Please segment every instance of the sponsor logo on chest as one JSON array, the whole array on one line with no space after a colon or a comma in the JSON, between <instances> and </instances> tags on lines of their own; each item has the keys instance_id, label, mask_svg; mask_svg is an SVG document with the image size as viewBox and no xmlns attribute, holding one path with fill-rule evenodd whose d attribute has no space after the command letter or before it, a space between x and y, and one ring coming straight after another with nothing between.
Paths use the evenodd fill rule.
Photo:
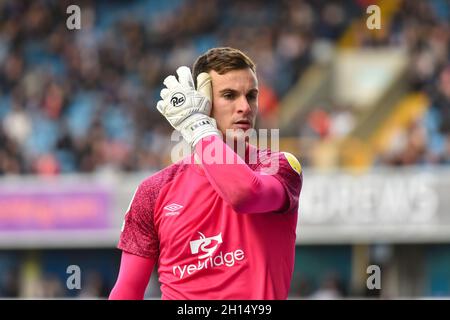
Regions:
<instances>
[{"instance_id":1,"label":"sponsor logo on chest","mask_svg":"<svg viewBox=\"0 0 450 320\"><path fill-rule=\"evenodd\" d=\"M193 240L189 242L190 255L196 255L198 259L197 263L181 265L177 265L173 267L173 275L181 279L187 275L191 275L203 269L210 269L220 267L230 268L236 265L236 261L241 261L245 259L245 255L243 249L238 249L228 252L224 252L218 249L223 242L222 233L219 233L210 237L206 237L203 233L198 232L200 235L199 239Z\"/></svg>"}]
</instances>

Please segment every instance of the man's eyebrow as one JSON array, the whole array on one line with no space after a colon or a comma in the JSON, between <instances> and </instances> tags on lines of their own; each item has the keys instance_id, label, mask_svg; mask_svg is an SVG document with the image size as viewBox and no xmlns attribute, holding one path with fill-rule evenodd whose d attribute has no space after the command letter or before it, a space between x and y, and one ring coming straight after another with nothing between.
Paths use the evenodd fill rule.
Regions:
<instances>
[{"instance_id":1,"label":"man's eyebrow","mask_svg":"<svg viewBox=\"0 0 450 320\"><path fill-rule=\"evenodd\" d=\"M239 91L230 88L226 88L219 91L220 94L225 93L235 93Z\"/></svg>"},{"instance_id":2,"label":"man's eyebrow","mask_svg":"<svg viewBox=\"0 0 450 320\"><path fill-rule=\"evenodd\" d=\"M227 93L236 93L239 91L234 89L228 88L226 88L219 91L220 94ZM259 92L258 88L254 88L250 89L247 93L247 94L250 93L257 93Z\"/></svg>"}]
</instances>

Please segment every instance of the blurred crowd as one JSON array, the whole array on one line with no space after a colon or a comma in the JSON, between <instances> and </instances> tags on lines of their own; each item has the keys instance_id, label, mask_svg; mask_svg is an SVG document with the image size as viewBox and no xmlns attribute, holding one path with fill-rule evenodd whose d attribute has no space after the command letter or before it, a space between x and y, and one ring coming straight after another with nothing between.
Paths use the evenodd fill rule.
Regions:
<instances>
[{"instance_id":1,"label":"blurred crowd","mask_svg":"<svg viewBox=\"0 0 450 320\"><path fill-rule=\"evenodd\" d=\"M81 11L81 30L67 30L66 25L68 1L45 0L27 1L8 0L0 2L0 163L0 174L15 174L32 173L46 175L76 172L90 172L102 170L154 170L168 164L171 128L164 122L155 107L163 79L180 65L191 65L198 55L214 46L232 46L240 48L254 59L257 65L260 84L260 118L262 122L276 117L279 100L291 87L309 63L311 43L318 37L336 39L357 11L351 4L346 11L338 1L203 1L197 0L175 1L78 1Z\"/></svg>"},{"instance_id":2,"label":"blurred crowd","mask_svg":"<svg viewBox=\"0 0 450 320\"><path fill-rule=\"evenodd\" d=\"M40 274L30 279L25 280L22 275L19 274L18 270L7 270L3 272L0 278L0 298L28 298L32 299L53 298L64 298L87 299L106 299L110 293L112 284L107 282L99 270L91 270L87 271L83 276L79 286L69 290L65 279L53 273Z\"/></svg>"},{"instance_id":3,"label":"blurred crowd","mask_svg":"<svg viewBox=\"0 0 450 320\"><path fill-rule=\"evenodd\" d=\"M394 165L429 164L450 163L450 2L441 0L433 0L431 1L404 1L394 17L393 17L389 32L385 33L385 37L378 40L381 44L404 46L407 50L411 58L409 79L412 90L426 93L430 104L424 117L411 124L407 131L397 137L394 141L393 146L383 159L386 163Z\"/></svg>"},{"instance_id":4,"label":"blurred crowd","mask_svg":"<svg viewBox=\"0 0 450 320\"><path fill-rule=\"evenodd\" d=\"M382 20L384 24L379 32L372 32L365 27L365 20L361 21L362 25L358 27L355 46L361 48L393 47L402 48L406 51L409 58L408 76L405 80L411 92L417 92L424 93L429 101L425 114L411 123L405 130L400 130L394 134L386 150L377 155L375 161L376 165L387 165L391 166L449 164L450 160L450 2L443 0L429 0L425 1L400 1L400 6L391 18ZM326 108L315 108L307 115L301 135L315 138L323 141L330 138L343 138L356 127L355 114L350 106L333 105ZM359 0L360 4L367 7L373 1Z\"/></svg>"},{"instance_id":5,"label":"blurred crowd","mask_svg":"<svg viewBox=\"0 0 450 320\"><path fill-rule=\"evenodd\" d=\"M354 17L363 17L368 2L364 0L344 1L271 1L175 0L162 2L154 0L114 1L77 1L81 9L81 30L69 30L66 26L68 1L45 0L31 1L7 0L0 3L0 174L52 174L109 170L156 170L170 163L170 129L155 108L163 79L180 65L191 65L198 55L213 46L231 46L240 48L256 61L260 84L260 123L270 125L277 116L280 101L312 61L312 46L317 39L335 44ZM395 148L380 159L387 164L436 163L448 162L450 157L450 126L449 5L444 0L427 1L405 1L392 19L388 30L373 37L362 31L359 40L360 47L385 45L404 46L412 56L410 80L411 89L425 91L430 98L431 104L426 117L396 141ZM349 109L337 106L331 113L317 109L304 125L319 136L347 134L353 128L354 120Z\"/></svg>"}]
</instances>

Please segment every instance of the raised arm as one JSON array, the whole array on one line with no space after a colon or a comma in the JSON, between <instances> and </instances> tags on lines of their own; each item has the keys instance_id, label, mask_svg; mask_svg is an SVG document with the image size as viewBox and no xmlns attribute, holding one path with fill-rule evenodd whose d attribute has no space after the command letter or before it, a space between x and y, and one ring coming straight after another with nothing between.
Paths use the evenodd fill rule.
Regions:
<instances>
[{"instance_id":1,"label":"raised arm","mask_svg":"<svg viewBox=\"0 0 450 320\"><path fill-rule=\"evenodd\" d=\"M213 187L226 202L231 205L236 212L241 213L260 213L277 211L283 208L288 200L284 187L278 179L271 175L267 175L251 170L248 166L221 138L214 136L210 136L201 140L195 147L196 153L200 158L206 160L201 163L208 179ZM223 155L222 159L233 159L232 164L226 164L210 163L213 161L206 161L207 150L217 150L219 154Z\"/></svg>"}]
</instances>

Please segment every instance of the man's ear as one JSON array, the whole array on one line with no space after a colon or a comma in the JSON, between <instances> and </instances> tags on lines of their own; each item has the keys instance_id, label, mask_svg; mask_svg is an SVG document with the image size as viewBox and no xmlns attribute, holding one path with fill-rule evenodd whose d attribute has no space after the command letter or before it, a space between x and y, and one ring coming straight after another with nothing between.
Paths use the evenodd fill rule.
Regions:
<instances>
[{"instance_id":1,"label":"man's ear","mask_svg":"<svg viewBox=\"0 0 450 320\"><path fill-rule=\"evenodd\" d=\"M211 77L208 73L204 72L201 72L197 77L197 91L206 96L212 104L212 82Z\"/></svg>"}]
</instances>

